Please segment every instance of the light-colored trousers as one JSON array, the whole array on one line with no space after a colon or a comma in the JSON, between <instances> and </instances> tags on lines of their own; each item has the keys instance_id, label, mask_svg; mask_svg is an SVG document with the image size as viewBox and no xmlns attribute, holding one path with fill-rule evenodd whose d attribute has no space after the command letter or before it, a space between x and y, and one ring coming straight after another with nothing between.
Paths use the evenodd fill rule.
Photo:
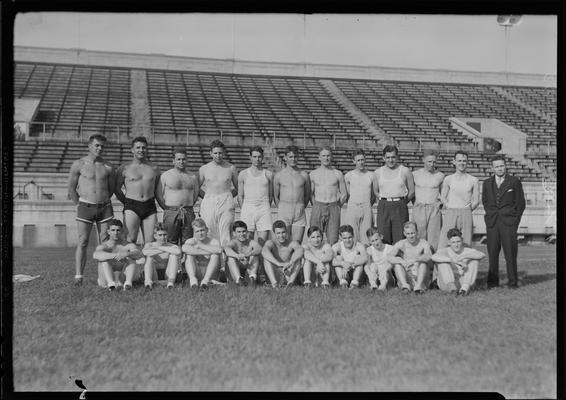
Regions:
<instances>
[{"instance_id":1,"label":"light-colored trousers","mask_svg":"<svg viewBox=\"0 0 566 400\"><path fill-rule=\"evenodd\" d=\"M438 271L437 276L437 282L440 289L444 291L459 290L469 290L475 283L477 276L479 262L476 260L470 260L462 272L459 272L457 267L449 263L438 263L437 266Z\"/></svg>"},{"instance_id":2,"label":"light-colored trousers","mask_svg":"<svg viewBox=\"0 0 566 400\"><path fill-rule=\"evenodd\" d=\"M345 223L352 226L354 231L354 238L355 242L360 242L364 244L368 244L368 240L366 232L373 224L373 216L370 203L354 203L348 202L345 218Z\"/></svg>"},{"instance_id":3,"label":"light-colored trousers","mask_svg":"<svg viewBox=\"0 0 566 400\"><path fill-rule=\"evenodd\" d=\"M437 251L442 223L442 217L440 209L441 203L437 201L436 203L430 204L418 203L413 206L413 220L417 225L418 234L420 238L425 240Z\"/></svg>"},{"instance_id":4,"label":"light-colored trousers","mask_svg":"<svg viewBox=\"0 0 566 400\"><path fill-rule=\"evenodd\" d=\"M438 249L445 248L448 244L447 232L451 229L456 228L462 232L462 238L465 245L471 246L472 242L473 227L472 216L472 210L469 208L463 208L459 209L453 208L446 208L442 223L442 227L439 240Z\"/></svg>"}]
</instances>

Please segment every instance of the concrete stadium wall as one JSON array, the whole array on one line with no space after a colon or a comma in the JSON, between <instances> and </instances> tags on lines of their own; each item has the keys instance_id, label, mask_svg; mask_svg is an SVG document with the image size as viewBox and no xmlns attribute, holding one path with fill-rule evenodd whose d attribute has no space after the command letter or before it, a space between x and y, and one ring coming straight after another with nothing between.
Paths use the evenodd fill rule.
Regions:
<instances>
[{"instance_id":1,"label":"concrete stadium wall","mask_svg":"<svg viewBox=\"0 0 566 400\"><path fill-rule=\"evenodd\" d=\"M195 58L154 54L137 54L85 50L14 46L14 61L73 64L95 66L119 67L131 69L137 68L235 74L294 76L321 78L359 79L401 81L453 83L515 86L556 87L556 75L525 74L511 73L462 71L381 67L377 66L360 66L294 63L262 62L240 60Z\"/></svg>"},{"instance_id":2,"label":"concrete stadium wall","mask_svg":"<svg viewBox=\"0 0 566 400\"><path fill-rule=\"evenodd\" d=\"M13 234L12 241L14 247L73 247L77 245L76 207L69 201L15 201L14 205L13 222ZM535 235L540 239L545 235L556 232L556 214L555 209L548 209L544 207L527 207L520 223L519 233L529 236ZM473 218L475 241L485 234L485 224L483 218L484 212L481 206L473 212ZM116 218L123 221L122 211L123 207L120 202L113 202L114 214ZM93 230L91 234L91 245L95 245L96 237ZM277 217L276 209L272 208L272 217L274 222ZM306 210L307 220L310 219L311 207ZM344 220L346 207L342 207L342 220ZM158 220L162 221L162 212L158 211ZM239 219L239 209L236 209L236 219ZM195 207L195 214L199 211L199 207ZM413 209L409 207L410 217ZM375 215L376 206L373 210ZM141 242L141 233L139 239Z\"/></svg>"}]
</instances>

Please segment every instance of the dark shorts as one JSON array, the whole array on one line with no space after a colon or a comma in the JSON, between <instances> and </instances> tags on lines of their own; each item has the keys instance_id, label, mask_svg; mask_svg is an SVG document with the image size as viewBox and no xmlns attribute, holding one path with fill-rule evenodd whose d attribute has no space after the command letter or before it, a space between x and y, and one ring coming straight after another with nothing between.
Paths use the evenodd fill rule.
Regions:
<instances>
[{"instance_id":1,"label":"dark shorts","mask_svg":"<svg viewBox=\"0 0 566 400\"><path fill-rule=\"evenodd\" d=\"M114 217L113 210L111 202L106 203L102 204L95 204L79 201L77 209L77 215L76 220L86 223L102 223L106 222L110 220Z\"/></svg>"},{"instance_id":2,"label":"dark shorts","mask_svg":"<svg viewBox=\"0 0 566 400\"><path fill-rule=\"evenodd\" d=\"M163 216L163 222L167 230L169 242L176 243L180 240L183 244L187 239L192 238L193 232L191 223L194 221L195 217L193 206L174 207L166 206Z\"/></svg>"},{"instance_id":3,"label":"dark shorts","mask_svg":"<svg viewBox=\"0 0 566 400\"><path fill-rule=\"evenodd\" d=\"M157 213L154 197L146 201L139 201L127 198L125 198L124 206L122 211L130 210L134 212L142 221L152 215Z\"/></svg>"}]
</instances>

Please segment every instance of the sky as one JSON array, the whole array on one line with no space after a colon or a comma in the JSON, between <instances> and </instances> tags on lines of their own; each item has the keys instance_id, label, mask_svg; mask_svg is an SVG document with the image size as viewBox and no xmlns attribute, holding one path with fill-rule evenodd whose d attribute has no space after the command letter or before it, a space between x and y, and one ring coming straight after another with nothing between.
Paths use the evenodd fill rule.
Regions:
<instances>
[{"instance_id":1,"label":"sky","mask_svg":"<svg viewBox=\"0 0 566 400\"><path fill-rule=\"evenodd\" d=\"M79 13L44 12L18 14L15 21L14 45L59 48L78 48L90 50L256 61L436 69L467 71L533 73L555 75L557 70L557 16L524 15L520 25L507 29L498 25L496 15L480 15L338 14L214 14L192 13L179 14L137 13Z\"/></svg>"}]
</instances>

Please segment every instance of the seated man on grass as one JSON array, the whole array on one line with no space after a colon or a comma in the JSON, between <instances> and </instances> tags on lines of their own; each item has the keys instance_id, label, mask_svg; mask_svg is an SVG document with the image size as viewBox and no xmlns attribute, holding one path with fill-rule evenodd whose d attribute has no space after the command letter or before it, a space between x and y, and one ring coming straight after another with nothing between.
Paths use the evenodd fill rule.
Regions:
<instances>
[{"instance_id":1,"label":"seated man on grass","mask_svg":"<svg viewBox=\"0 0 566 400\"><path fill-rule=\"evenodd\" d=\"M385 291L389 285L393 280L392 271L393 267L387 258L393 249L393 246L390 245L383 242L383 236L376 227L371 227L366 232L370 245L367 249L368 261L364 267L364 270L368 278L371 290ZM379 281L379 287L377 284Z\"/></svg>"},{"instance_id":2,"label":"seated man on grass","mask_svg":"<svg viewBox=\"0 0 566 400\"><path fill-rule=\"evenodd\" d=\"M485 254L477 250L468 247L464 247L461 231L456 228L452 228L447 233L448 242L449 246L438 250L432 257L432 261L437 265L437 281L440 289L458 295L466 296L474 285L477 277L478 265L480 260L485 257Z\"/></svg>"},{"instance_id":3,"label":"seated man on grass","mask_svg":"<svg viewBox=\"0 0 566 400\"><path fill-rule=\"evenodd\" d=\"M350 280L350 289L359 288L360 280L363 273L364 266L368 260L365 248L360 242L355 242L354 237L354 231L352 225L342 225L339 229L339 235L340 241L333 245L332 249L335 255L332 262L341 288L347 288Z\"/></svg>"},{"instance_id":4,"label":"seated man on grass","mask_svg":"<svg viewBox=\"0 0 566 400\"><path fill-rule=\"evenodd\" d=\"M93 254L93 258L98 261L98 285L103 288L107 288L111 291L123 286L126 291L132 288L133 281L141 278L141 268L135 261L143 257L140 251L136 245L124 239L122 235L123 226L122 222L116 219L113 219L108 222L108 239L101 244L97 246Z\"/></svg>"},{"instance_id":5,"label":"seated man on grass","mask_svg":"<svg viewBox=\"0 0 566 400\"><path fill-rule=\"evenodd\" d=\"M394 265L394 270L397 281L403 292L410 293L412 288L416 294L423 294L425 290L429 286L430 274L428 264L432 256L431 247L428 242L418 237L416 222L408 221L403 226L403 233L406 238L395 243L391 252L387 257L390 263Z\"/></svg>"},{"instance_id":6,"label":"seated man on grass","mask_svg":"<svg viewBox=\"0 0 566 400\"><path fill-rule=\"evenodd\" d=\"M186 254L186 258L185 265L191 288L197 288L199 279L201 280L200 284L200 288L204 290L208 288L212 280L219 271L220 265L220 258L222 253L222 249L218 239L208 237L208 229L203 219L197 218L192 222L193 232L193 238L187 239L185 243L182 247L182 251Z\"/></svg>"},{"instance_id":7,"label":"seated man on grass","mask_svg":"<svg viewBox=\"0 0 566 400\"><path fill-rule=\"evenodd\" d=\"M247 270L247 272L250 285L255 285L257 281L257 276L259 265L259 258L262 248L258 242L249 238L247 226L243 221L237 221L233 223L232 229L234 238L227 243L223 248L226 255L229 272L234 282L238 285L246 285L243 276Z\"/></svg>"},{"instance_id":8,"label":"seated man on grass","mask_svg":"<svg viewBox=\"0 0 566 400\"><path fill-rule=\"evenodd\" d=\"M167 279L167 288L173 288L175 280L177 276L181 251L179 247L172 243L168 242L168 236L167 229L163 223L157 223L153 232L154 241L146 243L142 252L146 259L144 270L145 279L144 284L146 289L151 290L154 282L159 280Z\"/></svg>"},{"instance_id":9,"label":"seated man on grass","mask_svg":"<svg viewBox=\"0 0 566 400\"><path fill-rule=\"evenodd\" d=\"M307 287L312 287L311 278L313 273L312 268L314 268L316 286L320 284L322 288L330 288L331 262L334 257L334 253L331 246L322 240L322 232L320 228L316 226L311 226L307 232L307 243L303 246L304 252L304 262L303 266L304 286Z\"/></svg>"},{"instance_id":10,"label":"seated man on grass","mask_svg":"<svg viewBox=\"0 0 566 400\"><path fill-rule=\"evenodd\" d=\"M295 283L300 270L304 251L299 243L288 238L287 226L284 221L279 220L274 222L272 229L275 237L275 240L268 240L265 244L262 250L262 254L264 262L264 269L273 288L279 285L286 285L287 287Z\"/></svg>"}]
</instances>

